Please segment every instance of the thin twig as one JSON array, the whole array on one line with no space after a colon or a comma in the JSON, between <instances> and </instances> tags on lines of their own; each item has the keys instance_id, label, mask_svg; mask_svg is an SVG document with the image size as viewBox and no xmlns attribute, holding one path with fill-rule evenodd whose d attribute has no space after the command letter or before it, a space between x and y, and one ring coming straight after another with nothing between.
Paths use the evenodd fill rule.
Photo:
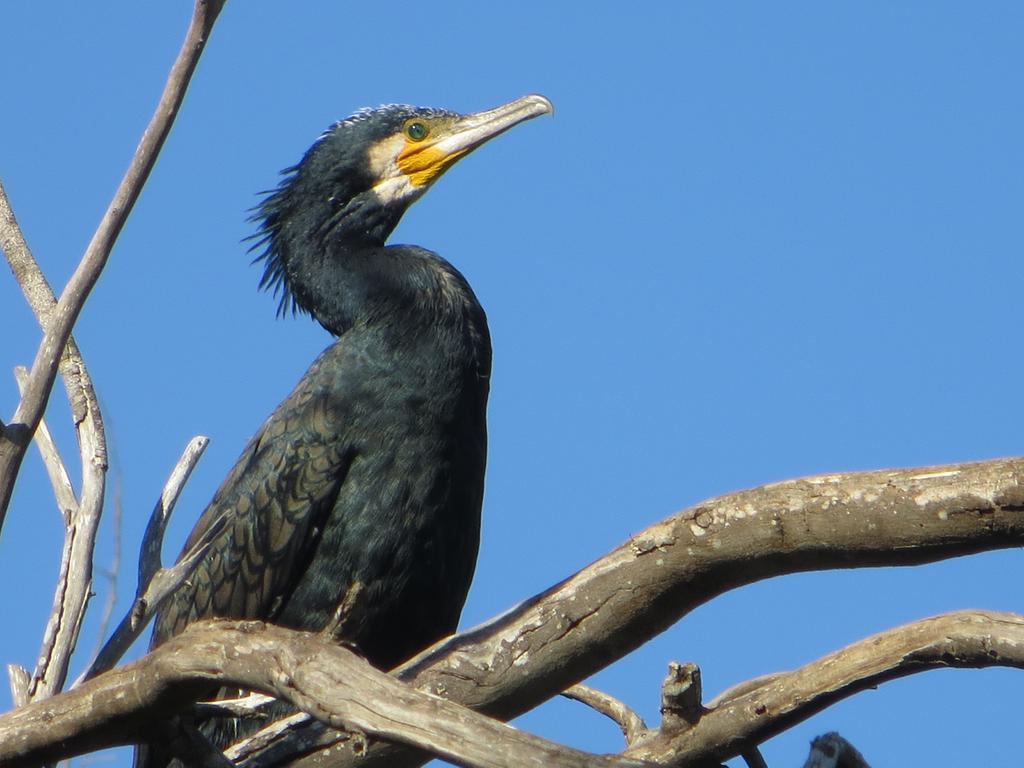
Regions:
<instances>
[{"instance_id":1,"label":"thin twig","mask_svg":"<svg viewBox=\"0 0 1024 768\"><path fill-rule=\"evenodd\" d=\"M17 219L5 189L0 182L0 247L25 297L38 319L43 320L57 302L50 286L33 255Z\"/></svg>"},{"instance_id":2,"label":"thin twig","mask_svg":"<svg viewBox=\"0 0 1024 768\"><path fill-rule=\"evenodd\" d=\"M171 473L151 516L140 552L139 577L135 598L131 607L96 657L89 669L76 681L77 685L113 667L142 632L167 598L185 581L205 555L224 523L223 517L210 526L188 552L171 568L161 568L161 554L163 538L167 523L185 484L209 443L209 437L196 436L188 444Z\"/></svg>"},{"instance_id":3,"label":"thin twig","mask_svg":"<svg viewBox=\"0 0 1024 768\"><path fill-rule=\"evenodd\" d=\"M104 639L107 635L117 600L117 588L120 569L121 551L121 529L123 513L123 500L121 490L121 484L119 480L115 491L113 505L112 536L112 553L109 567L101 572L102 576L106 579L108 592L96 637L96 643L92 656L95 661L102 649Z\"/></svg>"},{"instance_id":4,"label":"thin twig","mask_svg":"<svg viewBox=\"0 0 1024 768\"><path fill-rule=\"evenodd\" d=\"M203 717L231 715L237 717L251 716L267 705L278 700L274 697L258 693L251 693L240 697L197 702L193 710L196 715Z\"/></svg>"},{"instance_id":5,"label":"thin twig","mask_svg":"<svg viewBox=\"0 0 1024 768\"><path fill-rule=\"evenodd\" d=\"M632 745L646 733L648 729L642 718L625 703L605 693L584 684L576 684L562 693L564 697L581 702L614 721L622 731L628 746Z\"/></svg>"},{"instance_id":6,"label":"thin twig","mask_svg":"<svg viewBox=\"0 0 1024 768\"><path fill-rule=\"evenodd\" d=\"M72 580L71 575L73 571L71 565L73 554L77 540L75 522L71 519L66 528L64 546L62 550L54 602L44 633L40 653L31 681L29 691L30 699L44 698L59 690L63 685L63 676L66 672L66 665L63 669L58 665L54 665L53 661L58 657L57 650L60 638L77 639L79 627L84 613L85 605L81 604L81 610L70 614L67 609L76 606L63 598ZM58 675L62 679L54 680L51 673Z\"/></svg>"},{"instance_id":7,"label":"thin twig","mask_svg":"<svg viewBox=\"0 0 1024 768\"><path fill-rule=\"evenodd\" d=\"M111 250L151 171L173 123L191 78L224 0L196 0L193 16L182 48L173 66L156 111L146 129L124 177L99 226L52 313L31 369L28 385L12 421L20 425L30 434L34 432L42 416L57 373L58 365L74 324L90 292L106 263ZM23 434L0 442L0 530L4 520L17 474L27 446Z\"/></svg>"},{"instance_id":8,"label":"thin twig","mask_svg":"<svg viewBox=\"0 0 1024 768\"><path fill-rule=\"evenodd\" d=\"M57 505L66 526L70 524L79 507L79 503L74 491L65 463L53 439L44 417L42 418L34 435L34 440L39 450L49 477ZM23 366L16 366L14 371L19 393L23 394L28 375L27 369Z\"/></svg>"},{"instance_id":9,"label":"thin twig","mask_svg":"<svg viewBox=\"0 0 1024 768\"><path fill-rule=\"evenodd\" d=\"M29 688L31 680L31 676L27 669L17 664L11 663L7 665L9 681L12 695L12 703L14 707L19 707L29 702Z\"/></svg>"},{"instance_id":10,"label":"thin twig","mask_svg":"<svg viewBox=\"0 0 1024 768\"><path fill-rule=\"evenodd\" d=\"M162 547L167 524L184 486L209 443L209 437L199 435L193 438L186 447L169 477L147 524L140 551L136 597L140 597L146 590L157 572L162 566Z\"/></svg>"}]
</instances>

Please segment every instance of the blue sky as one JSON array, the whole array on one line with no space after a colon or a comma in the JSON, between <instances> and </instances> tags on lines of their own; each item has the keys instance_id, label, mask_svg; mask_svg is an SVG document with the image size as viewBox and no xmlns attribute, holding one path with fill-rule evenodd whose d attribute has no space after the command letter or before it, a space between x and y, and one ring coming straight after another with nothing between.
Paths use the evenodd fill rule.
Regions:
<instances>
[{"instance_id":1,"label":"blue sky","mask_svg":"<svg viewBox=\"0 0 1024 768\"><path fill-rule=\"evenodd\" d=\"M162 157L79 323L77 335L103 402L112 449L111 496L124 504L119 614L126 608L141 530L170 468L192 434L214 440L179 506L167 554L172 554L246 441L330 338L309 320L278 320L245 250L247 210L329 123L363 106L397 101L473 112L533 91L553 99L557 115L521 126L458 165L405 218L391 241L416 243L440 252L466 273L488 311L495 345L490 454L481 557L463 623L474 624L565 577L651 523L711 495L807 474L982 459L1021 453L1020 293L1022 267L1024 6L1017 3L426 3L397 6L327 2L229 2ZM112 194L151 112L184 32L190 3L11 4L3 10L4 119L0 123L0 173L40 263L63 286ZM956 608L1020 609L1021 552L1012 549L915 569L803 574L746 587L701 608L594 681L657 722L658 687L670 659L700 663L708 697L745 678L795 666L889 626ZM800 765L813 735L840 729L876 764L1002 764L1019 724L1020 673L949 671L916 676L844 702L764 746L769 766ZM0 545L3 614L12 618L0 641L0 661L32 664L50 602L59 549L59 521L36 455L26 465ZM618 751L618 731L579 705L560 700L523 719L522 726L585 749ZM38 338L35 322L11 280L0 278L0 370L31 362ZM68 446L67 408L59 390L49 420ZM0 409L9 418L17 398L12 375L2 373ZM111 561L109 514L97 566ZM90 650L98 630L92 620L82 645ZM109 585L98 578L97 614ZM103 764L126 765L125 751Z\"/></svg>"}]
</instances>

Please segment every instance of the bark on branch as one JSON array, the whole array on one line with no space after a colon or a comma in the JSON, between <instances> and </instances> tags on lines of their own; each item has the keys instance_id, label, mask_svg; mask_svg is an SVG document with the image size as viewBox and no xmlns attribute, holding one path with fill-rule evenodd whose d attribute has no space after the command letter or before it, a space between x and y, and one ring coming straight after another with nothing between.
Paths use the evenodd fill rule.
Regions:
<instances>
[{"instance_id":1,"label":"bark on branch","mask_svg":"<svg viewBox=\"0 0 1024 768\"><path fill-rule=\"evenodd\" d=\"M729 759L750 744L761 743L840 700L893 679L923 671L940 668L977 668L1000 666L1024 669L1024 617L1016 614L964 611L922 620L869 637L792 672L775 675L765 683L734 697L727 695L708 709L693 727L659 734L626 751L625 756L681 768Z\"/></svg>"},{"instance_id":2,"label":"bark on branch","mask_svg":"<svg viewBox=\"0 0 1024 768\"><path fill-rule=\"evenodd\" d=\"M820 476L778 483L709 500L653 525L590 566L493 621L445 641L401 668L398 677L421 689L438 692L473 709L504 719L515 717L581 681L673 624L695 607L728 590L772 576L830 568L912 565L1024 543L1024 459L1009 459L981 463ZM294 755L297 746L331 745L331 766L418 765L426 758L393 745L372 744L365 754L337 753L345 738L312 724L265 744L249 756L254 762ZM293 764L305 768L325 764L322 752L299 757Z\"/></svg>"},{"instance_id":3,"label":"bark on branch","mask_svg":"<svg viewBox=\"0 0 1024 768\"><path fill-rule=\"evenodd\" d=\"M63 687L71 657L76 646L92 586L92 558L104 501L107 454L105 431L96 393L83 358L73 337L69 337L58 366L71 408L81 460L82 476L80 498L76 496L58 451L47 433L41 415L35 432L65 522L65 540L51 614L44 634L36 668L23 695L33 698L46 697ZM3 189L0 184L0 245L23 292L44 333L57 302L52 290L30 250ZM15 371L22 397L28 384L27 373L20 367ZM4 515L0 506L0 523Z\"/></svg>"},{"instance_id":4,"label":"bark on branch","mask_svg":"<svg viewBox=\"0 0 1024 768\"><path fill-rule=\"evenodd\" d=\"M644 765L634 760L591 755L549 742L480 715L440 697L416 691L371 666L351 651L316 634L297 632L253 622L205 622L193 626L140 661L105 674L73 690L0 717L0 764L12 768L32 766L73 756L90 749L125 743L148 732L156 718L169 716L212 687L231 684L258 690L286 699L333 726L355 728L371 736L397 739L463 765L484 768L627 768Z\"/></svg>"},{"instance_id":5,"label":"bark on branch","mask_svg":"<svg viewBox=\"0 0 1024 768\"><path fill-rule=\"evenodd\" d=\"M909 564L1024 543L1024 460L1003 460L978 464L819 477L776 484L707 501L653 526L578 574L489 623L437 645L398 671L397 676L416 687L502 718L514 716L555 695L668 626L693 607L730 588L765 577L816 568ZM68 710L44 710L45 701L4 717L0 740L10 756L23 755L33 739L33 760L53 759L59 754L40 742L65 742L64 749L76 752L105 744L95 728L77 734L92 712L116 711L110 717L118 734L135 733L158 712L177 708L203 694L215 679L288 697L332 723L346 722L373 735L391 733L380 722L366 723L362 711L333 720L320 710L318 700L300 698L287 676L266 687L263 679L227 676L216 664L239 661L233 645L222 643L207 649L213 661L194 669L173 665L197 644L190 634L157 659L179 686L165 685L159 672L137 687L123 669L113 671L54 701ZM886 672L893 664L843 678L812 705L823 707L863 679L872 681L961 658L964 665L1018 664L1024 644L1020 617L968 614L950 619L952 626L923 622L940 640L959 627L963 657L950 656L950 647L922 645L898 672ZM367 741L321 727L285 731L283 740L271 740L246 757L268 766L310 745L332 743L330 765L415 765L428 755L404 745L415 744L454 759L472 759L402 735L403 745ZM811 711L788 708L782 693L769 701L781 714L773 721L759 713L747 739L755 741ZM745 691L742 698L726 699L691 733L709 733L753 693ZM324 750L298 758L297 765L326 764ZM729 745L705 748L710 752L742 750L729 727ZM781 677L776 676L750 690L770 693ZM201 676L202 684L181 683L193 673ZM969 637L974 631L980 652L970 651ZM806 669L786 679L806 682ZM45 711L45 729L33 718ZM896 646L907 639L894 631ZM796 698L810 699L809 687ZM400 723L400 708L389 713ZM652 749L646 739L638 748Z\"/></svg>"},{"instance_id":6,"label":"bark on branch","mask_svg":"<svg viewBox=\"0 0 1024 768\"><path fill-rule=\"evenodd\" d=\"M842 698L891 679L934 668L1006 666L1024 668L1024 617L1012 614L962 612L924 620L885 632L733 697L728 696L706 711L694 726L664 728L648 735L618 757L590 755L523 733L434 695L422 693L373 668L350 651L317 634L296 632L253 622L206 622L198 624L140 661L96 678L71 691L0 716L0 764L14 768L67 758L89 750L125 743L149 733L155 721L169 717L217 685L239 685L285 698L330 725L429 751L460 765L488 768L551 766L555 768L631 768L635 766L702 766L754 751L754 745Z\"/></svg>"}]
</instances>

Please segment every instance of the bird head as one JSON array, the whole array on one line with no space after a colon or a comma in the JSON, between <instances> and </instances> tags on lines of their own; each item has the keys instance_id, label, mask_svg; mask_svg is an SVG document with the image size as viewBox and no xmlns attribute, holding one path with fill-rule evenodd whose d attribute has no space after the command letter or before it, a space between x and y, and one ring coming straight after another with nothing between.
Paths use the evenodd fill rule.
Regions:
<instances>
[{"instance_id":1,"label":"bird head","mask_svg":"<svg viewBox=\"0 0 1024 768\"><path fill-rule=\"evenodd\" d=\"M529 95L491 110L464 115L445 110L397 105L362 110L336 123L315 142L298 164L285 170L283 182L266 196L251 218L261 224L253 250L260 252L255 261L263 261L265 269L260 286L281 294L279 312L303 308L302 291L296 283L311 273L310 262L341 258L348 252L383 246L405 211L453 164L479 146L525 120L554 112L551 102L541 95Z\"/></svg>"}]
</instances>

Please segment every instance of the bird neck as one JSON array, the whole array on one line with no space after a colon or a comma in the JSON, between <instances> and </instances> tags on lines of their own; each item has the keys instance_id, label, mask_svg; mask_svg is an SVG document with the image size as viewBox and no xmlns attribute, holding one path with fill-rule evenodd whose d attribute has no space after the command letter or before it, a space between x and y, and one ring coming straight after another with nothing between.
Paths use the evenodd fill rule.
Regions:
<instances>
[{"instance_id":1,"label":"bird neck","mask_svg":"<svg viewBox=\"0 0 1024 768\"><path fill-rule=\"evenodd\" d=\"M392 201L370 189L359 190L360 181L352 176L315 172L304 163L258 207L253 218L261 223L253 250L262 251L256 258L266 266L260 286L274 289L281 297L279 312L301 311L310 315L337 337L358 325L395 329L395 333L419 335L434 328L446 332L466 328L469 338L487 342L486 320L482 309L465 279L453 266L432 252L413 246L384 246L412 199Z\"/></svg>"},{"instance_id":2,"label":"bird neck","mask_svg":"<svg viewBox=\"0 0 1024 768\"><path fill-rule=\"evenodd\" d=\"M436 254L418 247L405 245L358 247L349 242L337 242L307 258L290 271L289 288L300 307L308 312L330 332L339 336L355 326L377 326L395 329L396 333L419 335L430 330L470 326L474 334L486 333L486 322L482 308L464 277L449 263Z\"/></svg>"}]
</instances>

